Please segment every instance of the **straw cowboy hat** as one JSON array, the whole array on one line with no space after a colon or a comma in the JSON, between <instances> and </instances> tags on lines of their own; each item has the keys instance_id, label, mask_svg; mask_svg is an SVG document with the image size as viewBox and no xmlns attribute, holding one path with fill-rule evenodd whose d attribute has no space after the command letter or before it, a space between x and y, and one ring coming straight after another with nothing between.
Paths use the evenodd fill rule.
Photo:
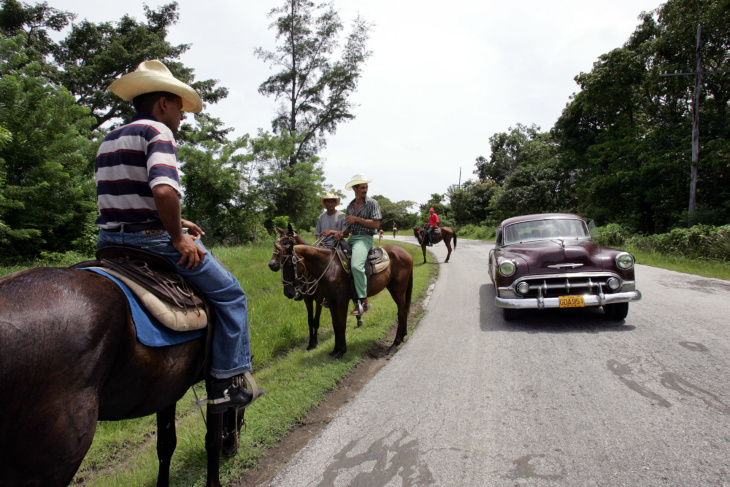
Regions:
<instances>
[{"instance_id":1,"label":"straw cowboy hat","mask_svg":"<svg viewBox=\"0 0 730 487\"><path fill-rule=\"evenodd\" d=\"M170 93L180 96L183 101L182 110L188 112L200 112L202 108L201 98L193 88L175 78L166 66L158 60L143 61L135 71L124 75L111 84L108 89L126 101L131 101L136 97L143 94L161 91Z\"/></svg>"},{"instance_id":2,"label":"straw cowboy hat","mask_svg":"<svg viewBox=\"0 0 730 487\"><path fill-rule=\"evenodd\" d=\"M358 185L368 183L374 180L370 179L367 179L365 175L361 174L357 174L352 177L351 181L346 184L345 189L348 190L352 189L352 187Z\"/></svg>"},{"instance_id":3,"label":"straw cowboy hat","mask_svg":"<svg viewBox=\"0 0 730 487\"><path fill-rule=\"evenodd\" d=\"M330 191L325 194L325 195L320 197L320 200L323 207L325 206L323 201L330 199L335 199L336 201L336 205L340 205L340 198L331 191Z\"/></svg>"}]
</instances>

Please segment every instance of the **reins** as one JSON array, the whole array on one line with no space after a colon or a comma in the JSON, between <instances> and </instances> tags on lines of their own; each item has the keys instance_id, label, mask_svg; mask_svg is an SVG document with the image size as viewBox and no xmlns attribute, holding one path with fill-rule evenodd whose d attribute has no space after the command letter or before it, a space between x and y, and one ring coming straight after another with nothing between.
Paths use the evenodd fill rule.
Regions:
<instances>
[{"instance_id":1,"label":"reins","mask_svg":"<svg viewBox=\"0 0 730 487\"><path fill-rule=\"evenodd\" d=\"M292 253L291 258L294 269L295 282L300 284L299 293L306 295L312 295L316 292L318 284L328 271L334 261L336 254L335 250L332 252L332 256L329 261L323 272L317 279L311 280L306 276L298 276L298 262L304 262L304 259L297 257L292 248ZM283 279L283 271L282 273L282 281ZM306 272L306 265L305 270Z\"/></svg>"}]
</instances>

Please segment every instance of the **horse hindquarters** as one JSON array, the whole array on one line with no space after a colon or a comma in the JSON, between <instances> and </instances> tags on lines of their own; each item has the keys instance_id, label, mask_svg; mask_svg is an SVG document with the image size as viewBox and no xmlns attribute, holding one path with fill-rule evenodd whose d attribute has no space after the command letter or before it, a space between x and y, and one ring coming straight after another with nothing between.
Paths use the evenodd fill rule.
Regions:
<instances>
[{"instance_id":1,"label":"horse hindquarters","mask_svg":"<svg viewBox=\"0 0 730 487\"><path fill-rule=\"evenodd\" d=\"M70 483L93 441L99 407L99 391L102 379L111 367L106 358L114 356L116 345L120 341L119 317L107 313L126 312L126 307L116 307L114 289L84 272L49 268L29 270L10 276L0 282L0 372L0 455L0 486L24 485L64 486Z\"/></svg>"}]
</instances>

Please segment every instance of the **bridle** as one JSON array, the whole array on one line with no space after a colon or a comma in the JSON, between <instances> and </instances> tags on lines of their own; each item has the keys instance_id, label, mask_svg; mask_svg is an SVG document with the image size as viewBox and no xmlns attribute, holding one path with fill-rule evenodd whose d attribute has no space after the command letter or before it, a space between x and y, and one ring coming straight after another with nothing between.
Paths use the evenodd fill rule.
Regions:
<instances>
[{"instance_id":1,"label":"bridle","mask_svg":"<svg viewBox=\"0 0 730 487\"><path fill-rule=\"evenodd\" d=\"M299 292L304 295L312 295L316 293L317 287L322 278L324 277L333 263L337 252L333 251L330 260L322 273L317 279L310 278L307 271L306 264L304 267L304 275L300 276L298 274L298 264L305 261L301 257L297 256L295 252L292 250L291 260L294 270L294 283L299 284ZM284 279L282 270L282 283Z\"/></svg>"}]
</instances>

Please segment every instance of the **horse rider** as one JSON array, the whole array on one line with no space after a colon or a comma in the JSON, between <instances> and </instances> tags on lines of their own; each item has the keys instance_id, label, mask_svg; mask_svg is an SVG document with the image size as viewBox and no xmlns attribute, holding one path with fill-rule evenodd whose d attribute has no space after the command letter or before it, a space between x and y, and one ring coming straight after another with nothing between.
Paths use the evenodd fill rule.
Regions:
<instances>
[{"instance_id":1,"label":"horse rider","mask_svg":"<svg viewBox=\"0 0 730 487\"><path fill-rule=\"evenodd\" d=\"M340 204L340 198L331 191L320 197L321 203L325 210L319 217L315 229L315 236L318 240L321 238L320 245L329 248L333 247L336 239L341 239L345 224L345 214L335 208Z\"/></svg>"},{"instance_id":2,"label":"horse rider","mask_svg":"<svg viewBox=\"0 0 730 487\"><path fill-rule=\"evenodd\" d=\"M433 207L429 207L429 213L430 213L429 217L427 233L428 239L428 246L433 246L433 237L432 235L435 230L438 229L439 218L435 211Z\"/></svg>"},{"instance_id":3,"label":"horse rider","mask_svg":"<svg viewBox=\"0 0 730 487\"><path fill-rule=\"evenodd\" d=\"M362 316L370 307L367 298L367 279L365 273L365 266L368 254L374 243L373 236L380 227L381 214L379 205L377 201L367 196L369 184L373 179L368 179L362 174L357 174L346 184L345 189L354 191L355 197L349 204L345 212L347 226L344 231L344 236L350 235L348 242L352 248L351 268L357 297L354 309L349 315L354 316Z\"/></svg>"},{"instance_id":4,"label":"horse rider","mask_svg":"<svg viewBox=\"0 0 730 487\"><path fill-rule=\"evenodd\" d=\"M246 407L263 394L263 390L248 391L239 379L252 370L246 295L236 278L211 256L200 240L204 233L199 226L181 218L181 201L182 194L175 136L185 112L201 112L202 100L193 88L175 78L160 60L143 61L135 71L124 75L109 86L109 90L124 100L133 102L136 113L130 122L110 132L102 142L97 153L95 174L99 215L96 223L100 228L97 246L122 245L138 247L163 256L176 265L177 271L209 298L216 312L208 395L208 407L211 412L220 413L231 407Z\"/></svg>"}]
</instances>

